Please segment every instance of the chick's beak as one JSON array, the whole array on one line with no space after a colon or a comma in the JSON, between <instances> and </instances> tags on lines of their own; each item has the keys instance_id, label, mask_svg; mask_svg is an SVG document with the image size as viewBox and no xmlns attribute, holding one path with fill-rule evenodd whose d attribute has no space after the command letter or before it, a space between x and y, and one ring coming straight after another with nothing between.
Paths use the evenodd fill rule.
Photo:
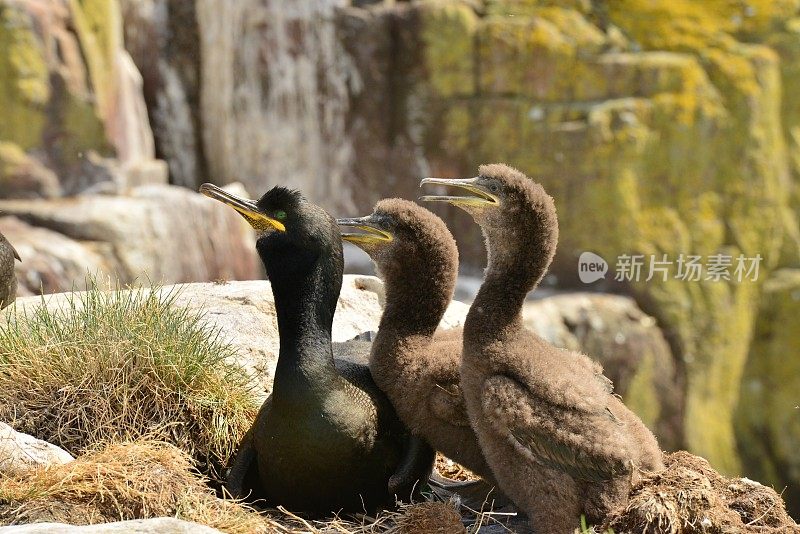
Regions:
<instances>
[{"instance_id":1,"label":"chick's beak","mask_svg":"<svg viewBox=\"0 0 800 534\"><path fill-rule=\"evenodd\" d=\"M285 225L281 222L263 213L254 201L237 197L218 187L209 183L205 183L200 186L199 192L208 197L219 201L227 205L235 210L246 219L251 226L257 230L276 230L282 232L286 231Z\"/></svg>"},{"instance_id":2,"label":"chick's beak","mask_svg":"<svg viewBox=\"0 0 800 534\"><path fill-rule=\"evenodd\" d=\"M499 198L486 190L485 188L477 183L478 177L465 179L426 178L421 181L420 186L428 184L442 185L460 188L470 193L469 195L425 195L420 197L420 201L439 202L448 202L459 207L487 207L499 204Z\"/></svg>"},{"instance_id":3,"label":"chick's beak","mask_svg":"<svg viewBox=\"0 0 800 534\"><path fill-rule=\"evenodd\" d=\"M358 229L361 232L350 232L342 231L341 235L343 240L350 242L362 248L366 246L369 247L390 242L393 238L392 234L380 228L378 222L373 215L357 218L341 218L337 219L337 224L341 227Z\"/></svg>"}]
</instances>

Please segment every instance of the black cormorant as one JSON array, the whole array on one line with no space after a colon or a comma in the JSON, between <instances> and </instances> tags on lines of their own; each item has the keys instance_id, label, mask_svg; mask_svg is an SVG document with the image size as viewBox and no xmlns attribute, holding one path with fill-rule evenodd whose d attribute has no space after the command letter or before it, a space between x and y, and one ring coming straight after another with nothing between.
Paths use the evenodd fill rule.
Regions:
<instances>
[{"instance_id":1,"label":"black cormorant","mask_svg":"<svg viewBox=\"0 0 800 534\"><path fill-rule=\"evenodd\" d=\"M253 426L243 441L229 475L229 491L238 498L249 492L273 506L280 505L318 517L338 512L370 511L395 504L395 496L407 502L416 486L428 479L435 453L421 440L412 437L399 420L387 397L373 382L368 367L341 360L334 361L331 340L332 321L342 283L343 263L341 236L335 220L321 208L305 200L298 192L275 186L256 202L240 199L211 184L203 184L201 192L235 209L259 232L256 248L265 266L274 296L280 339L280 350L271 394L262 407Z\"/></svg>"}]
</instances>

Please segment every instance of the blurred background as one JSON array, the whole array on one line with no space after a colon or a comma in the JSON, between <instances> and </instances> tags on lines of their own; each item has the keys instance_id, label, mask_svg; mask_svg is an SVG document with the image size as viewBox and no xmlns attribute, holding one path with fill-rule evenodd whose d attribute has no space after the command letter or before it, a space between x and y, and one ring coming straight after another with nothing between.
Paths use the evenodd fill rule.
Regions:
<instances>
[{"instance_id":1,"label":"blurred background","mask_svg":"<svg viewBox=\"0 0 800 534\"><path fill-rule=\"evenodd\" d=\"M0 0L0 228L23 257L17 268L20 296L83 288L87 270L134 284L261 278L250 232L232 211L195 193L200 183L234 184L235 191L255 198L277 183L297 188L338 216L367 215L375 201L388 195L416 199L422 176L474 177L479 163L506 161L542 183L557 202L561 229L559 252L539 298L526 308L526 321L550 340L600 358L628 404L656 431L665 449L685 448L708 458L717 469L775 485L796 518L800 512L800 159L800 0L415 0ZM675 277L614 281L614 263L621 255L676 259L681 255L762 257L758 276L745 280L684 280ZM436 205L457 236L464 278L458 296L469 301L486 259L478 229L464 213ZM585 285L578 277L578 257L589 250L612 264L605 278ZM366 257L349 248L350 269L368 269Z\"/></svg>"}]
</instances>

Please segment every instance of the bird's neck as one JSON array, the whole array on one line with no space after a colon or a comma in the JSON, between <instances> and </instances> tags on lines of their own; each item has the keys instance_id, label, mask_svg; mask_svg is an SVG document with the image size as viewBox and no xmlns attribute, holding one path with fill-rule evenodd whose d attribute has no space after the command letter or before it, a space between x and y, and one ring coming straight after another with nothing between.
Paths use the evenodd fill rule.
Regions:
<instances>
[{"instance_id":1,"label":"bird's neck","mask_svg":"<svg viewBox=\"0 0 800 534\"><path fill-rule=\"evenodd\" d=\"M483 232L486 239L488 263L484 280L470 308L465 322L464 333L465 340L487 342L492 338L506 334L522 327L522 310L527 294L537 286L546 273L555 251L557 236L545 232L535 231L518 233L512 237L483 228Z\"/></svg>"},{"instance_id":2,"label":"bird's neck","mask_svg":"<svg viewBox=\"0 0 800 534\"><path fill-rule=\"evenodd\" d=\"M411 336L432 337L436 330L452 298L457 274L457 260L446 259L436 260L421 258L413 265L395 269L390 273L383 273L386 295L384 311L380 323L376 343L383 343L389 338L396 340Z\"/></svg>"},{"instance_id":3,"label":"bird's neck","mask_svg":"<svg viewBox=\"0 0 800 534\"><path fill-rule=\"evenodd\" d=\"M310 269L285 273L269 273L273 291L279 331L280 347L274 382L273 395L276 400L304 400L317 393L322 395L329 390L336 375L332 353L331 340L332 322L341 285L341 273L334 273L330 262L317 261Z\"/></svg>"}]
</instances>

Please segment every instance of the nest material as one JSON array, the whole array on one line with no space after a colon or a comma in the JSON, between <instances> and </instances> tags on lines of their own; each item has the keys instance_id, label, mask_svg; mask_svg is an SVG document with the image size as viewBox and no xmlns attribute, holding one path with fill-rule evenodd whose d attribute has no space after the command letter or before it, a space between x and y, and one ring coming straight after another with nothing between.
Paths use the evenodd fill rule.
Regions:
<instances>
[{"instance_id":1,"label":"nest material","mask_svg":"<svg viewBox=\"0 0 800 534\"><path fill-rule=\"evenodd\" d=\"M632 490L626 507L611 514L604 524L604 529L610 528L617 533L633 532L648 534L721 534L744 533L775 534L800 534L800 528L787 514L781 497L772 489L747 479L727 479L715 471L705 459L681 451L665 456L665 471L645 476Z\"/></svg>"},{"instance_id":2,"label":"nest material","mask_svg":"<svg viewBox=\"0 0 800 534\"><path fill-rule=\"evenodd\" d=\"M466 529L462 522L460 513L456 510L452 504L440 502L425 502L407 507L397 521L398 534L418 534L422 533L439 534L466 534Z\"/></svg>"},{"instance_id":3,"label":"nest material","mask_svg":"<svg viewBox=\"0 0 800 534\"><path fill-rule=\"evenodd\" d=\"M39 522L53 522L83 525L134 519L161 517L175 517L204 524L236 534L268 532L267 522L255 512L235 502L219 499L194 470L189 456L174 446L158 442L134 442L112 445L103 450L85 455L69 463L47 469L40 469L24 477L0 479L0 524L21 524Z\"/></svg>"}]
</instances>

